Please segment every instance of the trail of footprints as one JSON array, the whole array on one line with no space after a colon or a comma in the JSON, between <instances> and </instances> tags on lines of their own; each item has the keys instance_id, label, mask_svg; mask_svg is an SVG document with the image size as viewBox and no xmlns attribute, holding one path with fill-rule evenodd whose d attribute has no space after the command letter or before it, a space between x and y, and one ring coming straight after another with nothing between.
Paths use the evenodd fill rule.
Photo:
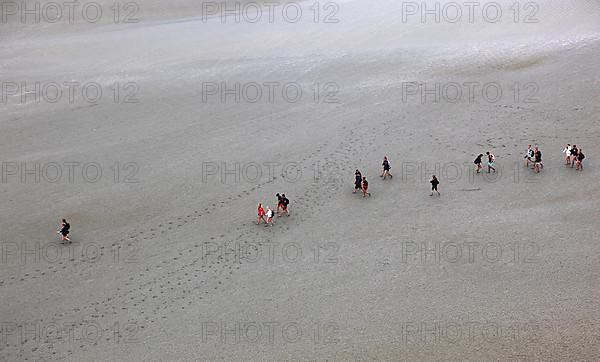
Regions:
<instances>
[{"instance_id":1,"label":"trail of footprints","mask_svg":"<svg viewBox=\"0 0 600 362\"><path fill-rule=\"evenodd\" d=\"M146 325L159 322L167 318L168 313L176 313L207 297L230 279L234 271L240 269L240 263L219 257L207 263L200 256L200 241L184 250L176 251L158 264L147 266L144 271L132 276L110 296L101 301L94 302L80 308L73 308L73 312L89 315L91 321L118 315L133 308L143 320L131 321L137 324L142 332ZM294 209L293 224L298 225L304 222L327 203L328 198L343 187L345 177L351 176L357 160L366 153L376 148L377 131L378 127L369 127L363 134L352 128L346 128L345 132L346 136L326 155L322 152L328 145L326 142L301 160L305 168L307 161L322 161L323 167L330 163L334 168L332 174L323 169L324 179L317 177L301 196L297 194L293 201ZM159 237L171 230L181 227L230 204L224 200L186 215L177 217L148 230L135 231L114 243L109 247L123 247L132 241L138 242ZM222 234L218 237L209 237L209 240L219 243L226 241L257 242L271 241L282 229L289 229L291 225L281 223L275 228L254 227L250 221L235 228L234 233ZM227 198L228 201L239 200L272 181L266 181ZM85 261L72 260L73 264L59 263L59 267L49 266L49 271L54 272L76 266ZM25 274L21 279L11 277L8 285L18 281L25 281L29 277L35 279L36 275ZM389 132L393 121L389 119L383 123L383 137ZM152 310L137 307L153 300L156 305ZM51 319L60 321L64 316L56 313ZM36 268L37 277L44 276L46 272ZM56 353L49 344L47 353ZM31 351L37 352L41 347L32 346ZM82 344L78 347L84 350L90 346ZM18 348L23 354L25 344Z\"/></svg>"},{"instance_id":2,"label":"trail of footprints","mask_svg":"<svg viewBox=\"0 0 600 362\"><path fill-rule=\"evenodd\" d=\"M231 202L238 200L251 195L255 195L257 190L261 189L262 187L275 181L278 176L274 176L272 180L266 180L250 186L233 196L228 196L225 200L213 202L201 209L195 210L184 216L178 216L154 227L144 230L134 230L129 233L127 237L119 239L108 246L101 245L99 248L101 252L110 256L117 252L110 249L120 249L118 255L127 255L127 250L132 251L132 243L140 246L142 241L156 238L164 235L188 224L218 211L226 207L231 207ZM80 255L74 254L75 258L68 260L60 260L55 263L49 263L45 269L41 268L36 268L34 272L25 273L19 277L12 275L6 280L0 280L0 287L5 286L11 286L19 282L24 282L42 277L47 274L70 270L82 264L93 264L93 261L89 261ZM299 161L302 165L320 155L324 148L328 146L329 140L320 145L312 152ZM68 247L55 241L57 247L67 248ZM85 240L80 242L85 245ZM280 177L285 177L285 175L280 175ZM88 268L94 267L89 265Z\"/></svg>"},{"instance_id":3,"label":"trail of footprints","mask_svg":"<svg viewBox=\"0 0 600 362\"><path fill-rule=\"evenodd\" d=\"M143 321L135 321L140 329L144 328L143 323L154 323L160 321L155 319L157 313L170 308L170 312L176 312L174 304L179 299L184 300L193 294L195 298L201 299L212 290L216 290L232 274L234 269L240 269L239 265L231 264L227 265L223 260L218 259L209 263L201 263L203 258L196 256L201 252L197 249L200 245L196 243L193 247L184 251L177 251L175 255L169 256L169 260L163 259L159 264L146 267L144 271L132 276L110 296L101 301L94 302L80 308L74 308L73 312L91 316L92 321L116 315L131 308L132 309L149 300L162 299L156 308L145 312L143 308L137 310L143 317ZM202 211L196 209L193 213L179 217L145 231L135 231L129 234L129 238L124 238L114 243L109 247L122 247L133 241L145 240L158 237L170 230L181 227L203 216ZM71 263L59 262L57 267L50 265L47 270L55 273L86 262L72 259ZM38 268L35 275L26 274L17 280L13 275L5 285L11 285L16 282L23 282L30 278L34 279L48 273ZM240 199L273 180L249 188L241 192L235 197L229 197L228 200ZM204 208L204 215L208 215L220 208L224 207L224 201L220 204L214 203L209 207ZM302 160L304 162L318 156L321 150L327 146L326 142ZM146 277L146 273L150 273L153 268L153 274L160 274L141 283L137 280ZM49 321L59 321L65 316L56 313ZM52 351L52 343L44 346L49 355L57 352ZM240 233L233 241L249 236L245 233ZM41 346L32 346L30 351L35 352L40 350ZM253 233L256 239L262 238L255 229ZM218 242L224 241L226 235L220 235ZM25 346L21 346L19 355L23 354ZM87 345L81 343L80 348L86 350ZM174 265L178 267L174 270L167 270ZM159 319L166 319L167 315L162 315ZM193 258L185 262L179 262L189 258ZM193 301L188 301L187 305L191 305ZM127 291L127 287L135 288ZM5 286L4 280L0 286ZM191 288L188 284L194 282ZM44 318L38 321L44 323ZM213 241L218 238L210 237ZM242 225L247 227L250 223ZM185 310L185 305L180 307ZM238 225L237 230L241 229Z\"/></svg>"},{"instance_id":4,"label":"trail of footprints","mask_svg":"<svg viewBox=\"0 0 600 362\"><path fill-rule=\"evenodd\" d=\"M168 314L183 310L200 301L219 289L241 265L239 261L225 260L220 256L203 260L201 253L201 242L199 241L182 250L177 250L162 259L160 263L146 266L144 270L131 276L109 296L102 300L71 309L76 314L89 316L89 321L94 322L123 314L132 310L139 313L140 319L130 321L140 328L140 335L147 326L168 318ZM349 127L345 127L345 137L326 155L324 154L329 142L322 144L301 160L304 168L311 167L306 163L319 161L319 165L332 165L333 169L322 171L323 177L315 178L302 195L295 195L293 202L293 216L289 220L296 226L305 222L327 203L328 198L333 195L343 187L345 177L352 177L352 171L356 165L357 159L376 148L377 126L366 127L363 133ZM170 230L183 227L230 204L225 200L200 210L195 210L188 215L176 217L165 223L145 230L135 230L129 236L111 244L109 248L122 248L132 241L138 242L162 236ZM261 243L272 241L278 233L290 228L290 222L279 222L275 228L256 227L251 220L224 234L206 239L219 244L223 242ZM36 269L37 276L26 274L18 280L12 276L7 285L43 276L49 272L54 273L86 263L73 259L71 264L59 263L60 267L49 266L47 271ZM249 188L226 200L235 201L249 195L271 181L267 181ZM39 320L43 323L59 322L66 317L58 312L47 320ZM31 352L42 352L39 343L30 347ZM44 345L45 353L56 353L50 345ZM17 347L21 356L24 352L27 342ZM85 351L92 346L84 343L77 347ZM154 308L138 308L151 302L155 304Z\"/></svg>"}]
</instances>

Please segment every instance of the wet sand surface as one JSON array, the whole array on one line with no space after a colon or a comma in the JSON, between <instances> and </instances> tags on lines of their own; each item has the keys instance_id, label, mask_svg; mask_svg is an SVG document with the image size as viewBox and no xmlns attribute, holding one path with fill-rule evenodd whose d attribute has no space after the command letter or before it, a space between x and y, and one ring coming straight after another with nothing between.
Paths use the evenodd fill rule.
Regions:
<instances>
[{"instance_id":1,"label":"wet sand surface","mask_svg":"<svg viewBox=\"0 0 600 362\"><path fill-rule=\"evenodd\" d=\"M0 152L3 164L0 191L2 259L0 265L1 360L97 360L410 361L533 361L598 360L600 339L598 218L600 133L598 114L600 42L588 33L586 17L577 29L553 43L505 36L495 46L465 38L477 46L454 45L443 49L403 43L416 37L393 38L398 19L360 1L341 2L337 25L304 19L296 25L281 21L264 24L203 22L194 4L161 8L158 1L148 3L138 24L59 24L41 32L33 25L1 24L13 34L2 33L0 73L4 82L40 84L71 82L98 84L104 94L98 102L86 101L80 90L54 103L10 94L0 105ZM276 206L276 192L288 195L292 216L277 218L273 227L256 226L256 204ZM565 166L561 151L566 143L579 145L587 155L582 173ZM538 175L522 166L522 155L528 144L540 145L545 167ZM496 154L497 174L473 174L473 158L489 150ZM369 179L372 196L366 199L351 192L357 167ZM71 222L73 244L59 244L54 233L62 216ZM454 103L452 84L478 83L472 100L465 93ZM382 180L378 175L384 154L391 159L393 179ZM236 103L235 95L210 92L224 83L227 89L247 89ZM439 100L418 90L418 85L448 90ZM431 174L439 175L441 196L429 196ZM493 103L494 89L482 95L483 85L498 85L503 94ZM258 102L249 101L255 94L250 84L258 84L263 92ZM265 82L279 82L271 102ZM293 90L300 88L303 94L296 102ZM294 85L288 93L280 93L285 85ZM441 33L442 42L453 36Z\"/></svg>"}]
</instances>

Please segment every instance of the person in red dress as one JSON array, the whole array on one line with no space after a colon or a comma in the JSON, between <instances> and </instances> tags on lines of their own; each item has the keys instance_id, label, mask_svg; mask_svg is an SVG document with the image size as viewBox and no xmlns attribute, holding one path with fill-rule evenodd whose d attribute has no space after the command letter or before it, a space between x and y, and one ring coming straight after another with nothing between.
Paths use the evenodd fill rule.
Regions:
<instances>
[{"instance_id":1,"label":"person in red dress","mask_svg":"<svg viewBox=\"0 0 600 362\"><path fill-rule=\"evenodd\" d=\"M363 197L371 196L371 195L368 191L368 182L366 178L367 177L363 177L362 184Z\"/></svg>"},{"instance_id":2,"label":"person in red dress","mask_svg":"<svg viewBox=\"0 0 600 362\"><path fill-rule=\"evenodd\" d=\"M257 213L258 214L257 221L257 225L261 223L260 222L261 220L267 223L267 221L265 218L265 211L261 203L258 204Z\"/></svg>"}]
</instances>

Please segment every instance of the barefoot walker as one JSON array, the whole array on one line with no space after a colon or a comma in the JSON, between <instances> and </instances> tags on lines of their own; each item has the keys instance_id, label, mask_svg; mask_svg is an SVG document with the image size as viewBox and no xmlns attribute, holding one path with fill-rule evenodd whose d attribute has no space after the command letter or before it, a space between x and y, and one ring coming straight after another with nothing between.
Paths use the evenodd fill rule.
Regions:
<instances>
[{"instance_id":1,"label":"barefoot walker","mask_svg":"<svg viewBox=\"0 0 600 362\"><path fill-rule=\"evenodd\" d=\"M71 241L69 236L70 232L70 225L63 217L61 224L60 228L59 228L58 232L61 238L61 241Z\"/></svg>"},{"instance_id":2,"label":"barefoot walker","mask_svg":"<svg viewBox=\"0 0 600 362\"><path fill-rule=\"evenodd\" d=\"M391 166L387 157L388 156L384 156L384 159L382 165L382 169L383 167L382 174L379 176L381 177L385 180L388 175L391 179L393 177L391 173L390 172Z\"/></svg>"}]
</instances>

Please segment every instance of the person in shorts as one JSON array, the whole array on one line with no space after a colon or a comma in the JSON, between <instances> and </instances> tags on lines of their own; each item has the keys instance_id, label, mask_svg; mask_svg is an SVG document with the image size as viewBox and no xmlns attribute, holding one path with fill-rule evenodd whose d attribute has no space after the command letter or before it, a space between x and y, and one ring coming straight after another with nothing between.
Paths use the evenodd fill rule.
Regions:
<instances>
[{"instance_id":1,"label":"person in shorts","mask_svg":"<svg viewBox=\"0 0 600 362\"><path fill-rule=\"evenodd\" d=\"M477 167L476 172L479 174L482 168L482 162L483 154L479 154L475 160L474 159L474 163Z\"/></svg>"},{"instance_id":2,"label":"person in shorts","mask_svg":"<svg viewBox=\"0 0 600 362\"><path fill-rule=\"evenodd\" d=\"M265 214L266 218L267 218L265 227L266 226L275 224L274 223L274 211L268 206L267 205L267 210Z\"/></svg>"},{"instance_id":3,"label":"person in shorts","mask_svg":"<svg viewBox=\"0 0 600 362\"><path fill-rule=\"evenodd\" d=\"M490 173L493 169L493 172L496 172L496 169L494 165L495 160L495 156L490 152L489 151L485 153L488 157L488 173Z\"/></svg>"},{"instance_id":4,"label":"person in shorts","mask_svg":"<svg viewBox=\"0 0 600 362\"><path fill-rule=\"evenodd\" d=\"M69 236L70 232L70 225L67 221L67 220L63 218L58 233L60 234L61 240L62 241L71 241Z\"/></svg>"},{"instance_id":5,"label":"person in shorts","mask_svg":"<svg viewBox=\"0 0 600 362\"><path fill-rule=\"evenodd\" d=\"M382 174L379 176L382 177L385 181L385 179L388 175L391 179L393 176L390 172L391 166L387 157L388 156L384 156L384 159L382 165L382 169L383 167Z\"/></svg>"},{"instance_id":6,"label":"person in shorts","mask_svg":"<svg viewBox=\"0 0 600 362\"><path fill-rule=\"evenodd\" d=\"M430 182L432 185L432 191L430 195L431 196L433 196L434 191L435 192L440 196L440 194L438 190L437 191L438 184L439 186L439 181L435 175L433 175L432 179Z\"/></svg>"},{"instance_id":7,"label":"person in shorts","mask_svg":"<svg viewBox=\"0 0 600 362\"><path fill-rule=\"evenodd\" d=\"M542 168L543 170L542 155L541 149L540 151L538 147L535 148L534 157L534 171L535 173L539 173Z\"/></svg>"},{"instance_id":8,"label":"person in shorts","mask_svg":"<svg viewBox=\"0 0 600 362\"><path fill-rule=\"evenodd\" d=\"M289 210L288 206L290 201L289 200L284 193L281 196L281 205L282 213L286 213L287 216L289 216ZM281 215L283 214L278 214L279 217L283 216Z\"/></svg>"},{"instance_id":9,"label":"person in shorts","mask_svg":"<svg viewBox=\"0 0 600 362\"><path fill-rule=\"evenodd\" d=\"M525 153L524 160L524 166L525 168L529 168L529 163L532 162L533 162L534 152L531 145L528 145L528 147Z\"/></svg>"},{"instance_id":10,"label":"person in shorts","mask_svg":"<svg viewBox=\"0 0 600 362\"><path fill-rule=\"evenodd\" d=\"M565 156L565 165L569 165L571 162L571 145L569 144L567 144L563 151L562 151Z\"/></svg>"},{"instance_id":11,"label":"person in shorts","mask_svg":"<svg viewBox=\"0 0 600 362\"><path fill-rule=\"evenodd\" d=\"M585 156L582 151L582 149L579 149L578 152L576 164L576 170L584 171L583 170L583 165L582 163L585 157Z\"/></svg>"},{"instance_id":12,"label":"person in shorts","mask_svg":"<svg viewBox=\"0 0 600 362\"><path fill-rule=\"evenodd\" d=\"M578 149L575 143L571 149L571 167L572 169L577 159L578 153Z\"/></svg>"}]
</instances>

